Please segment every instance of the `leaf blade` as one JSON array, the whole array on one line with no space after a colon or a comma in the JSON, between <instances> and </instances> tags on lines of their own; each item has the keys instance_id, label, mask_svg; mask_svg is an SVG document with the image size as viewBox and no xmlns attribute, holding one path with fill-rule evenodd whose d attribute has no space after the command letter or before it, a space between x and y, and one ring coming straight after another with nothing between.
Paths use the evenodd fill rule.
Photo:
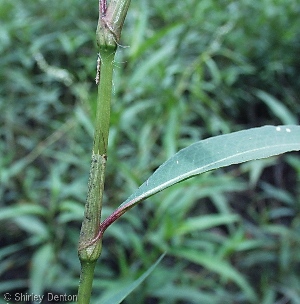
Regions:
<instances>
[{"instance_id":1,"label":"leaf blade","mask_svg":"<svg viewBox=\"0 0 300 304\"><path fill-rule=\"evenodd\" d=\"M284 126L265 126L217 136L203 140L193 144L188 147L181 150L163 164L150 176L148 180L139 187L126 201L121 204L119 208L129 209L139 202L157 193L174 184L199 174L222 167L277 155L287 152L296 151L300 151L300 126L292 125L286 125Z\"/></svg>"},{"instance_id":2,"label":"leaf blade","mask_svg":"<svg viewBox=\"0 0 300 304\"><path fill-rule=\"evenodd\" d=\"M252 303L257 303L257 296L254 290L248 282L241 273L236 270L232 265L225 261L220 259L213 258L204 253L200 253L195 250L185 248L181 249L173 249L168 252L170 254L178 257L183 258L193 263L200 265L209 270L216 273L222 277L235 283L244 292L248 299Z\"/></svg>"},{"instance_id":3,"label":"leaf blade","mask_svg":"<svg viewBox=\"0 0 300 304\"><path fill-rule=\"evenodd\" d=\"M118 292L114 292L116 293L111 297L109 299L105 299L104 302L101 299L101 304L119 304L135 289L150 275L155 268L161 261L164 258L165 254L164 252L153 265L136 280L123 288L123 289Z\"/></svg>"}]
</instances>

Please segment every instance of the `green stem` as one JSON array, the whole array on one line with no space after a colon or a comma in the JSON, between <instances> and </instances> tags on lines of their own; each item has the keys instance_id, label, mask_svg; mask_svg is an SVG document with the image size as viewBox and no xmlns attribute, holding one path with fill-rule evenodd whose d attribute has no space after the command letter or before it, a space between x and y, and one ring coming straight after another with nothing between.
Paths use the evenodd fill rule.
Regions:
<instances>
[{"instance_id":1,"label":"green stem","mask_svg":"<svg viewBox=\"0 0 300 304\"><path fill-rule=\"evenodd\" d=\"M112 85L113 63L114 58L115 54L115 49L111 47L105 48L100 48L101 63L100 74L100 82L98 88L97 112L96 119L97 122L95 132L93 151L94 154L107 155L107 151L108 137L109 132L111 100Z\"/></svg>"},{"instance_id":2,"label":"green stem","mask_svg":"<svg viewBox=\"0 0 300 304\"><path fill-rule=\"evenodd\" d=\"M96 263L96 261L92 262L87 262L83 264L82 265L81 270L80 281L79 285L77 302L81 304L87 304L90 302L90 298L92 290L93 276Z\"/></svg>"},{"instance_id":3,"label":"green stem","mask_svg":"<svg viewBox=\"0 0 300 304\"><path fill-rule=\"evenodd\" d=\"M96 83L98 84L98 91L96 121L95 131L89 179L88 184L88 191L83 221L80 234L78 252L81 265L81 271L80 282L78 292L78 304L86 304L90 303L95 264L99 257L102 249L102 238L93 241L99 232L101 218L102 202L104 187L108 140L110 120L110 115L112 87L113 63L123 23L129 6L130 0L112 0L106 10L106 0L100 0L98 24L96 34L100 61L97 67Z\"/></svg>"},{"instance_id":4,"label":"green stem","mask_svg":"<svg viewBox=\"0 0 300 304\"><path fill-rule=\"evenodd\" d=\"M96 123L90 172L88 186L88 191L83 222L80 234L78 253L82 268L79 288L78 291L78 303L83 304L89 303L91 294L94 271L95 264L101 253L102 245L102 240L100 239L96 242L88 246L85 244L89 244L97 234L99 227L101 218L102 202L104 187L109 129L112 85L113 63L116 48L106 47L100 48L101 64L100 80L98 88Z\"/></svg>"}]
</instances>

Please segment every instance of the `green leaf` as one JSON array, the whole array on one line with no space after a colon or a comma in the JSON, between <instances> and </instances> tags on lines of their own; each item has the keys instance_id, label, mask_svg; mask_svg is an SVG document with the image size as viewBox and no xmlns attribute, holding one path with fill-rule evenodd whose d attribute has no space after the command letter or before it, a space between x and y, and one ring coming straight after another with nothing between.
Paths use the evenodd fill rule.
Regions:
<instances>
[{"instance_id":1,"label":"green leaf","mask_svg":"<svg viewBox=\"0 0 300 304\"><path fill-rule=\"evenodd\" d=\"M49 228L50 227L46 225L46 223L42 221L38 218L34 216L29 216L25 215L23 216L19 216L12 219L13 223L14 221L18 227L23 230L29 233L29 234L39 236L39 238L43 239L47 239L48 238L50 233Z\"/></svg>"},{"instance_id":2,"label":"green leaf","mask_svg":"<svg viewBox=\"0 0 300 304\"><path fill-rule=\"evenodd\" d=\"M19 205L9 206L11 207L2 208L0 215L0 220L6 220L24 215L42 215L42 216L47 214L47 210L43 207L38 205L28 204L17 204Z\"/></svg>"},{"instance_id":3,"label":"green leaf","mask_svg":"<svg viewBox=\"0 0 300 304\"><path fill-rule=\"evenodd\" d=\"M181 235L189 233L196 231L208 229L216 226L228 224L236 222L240 219L238 215L222 214L212 214L210 215L206 215L204 216L202 215L198 217L193 217L186 220L179 224L179 225L176 230L176 235Z\"/></svg>"},{"instance_id":4,"label":"green leaf","mask_svg":"<svg viewBox=\"0 0 300 304\"><path fill-rule=\"evenodd\" d=\"M30 293L38 295L42 295L43 294L48 282L48 275L50 270L53 266L53 262L55 258L54 254L54 250L52 244L45 244L38 249L33 256L31 265L30 274L29 289Z\"/></svg>"},{"instance_id":5,"label":"green leaf","mask_svg":"<svg viewBox=\"0 0 300 304\"><path fill-rule=\"evenodd\" d=\"M0 293L2 294L6 293L10 291L20 290L24 289L25 291L28 286L28 280L24 279L17 279L16 278L9 280L5 280L5 282L0 282ZM7 302L5 302L3 303L7 304ZM0 302L1 304L4 302Z\"/></svg>"},{"instance_id":6,"label":"green leaf","mask_svg":"<svg viewBox=\"0 0 300 304\"><path fill-rule=\"evenodd\" d=\"M168 253L178 257L183 258L197 264L202 266L218 274L222 277L228 280L232 281L241 288L251 303L257 303L257 296L255 292L250 285L241 274L228 263L222 260L215 257L212 257L194 250L188 249L172 249Z\"/></svg>"},{"instance_id":7,"label":"green leaf","mask_svg":"<svg viewBox=\"0 0 300 304\"><path fill-rule=\"evenodd\" d=\"M145 280L151 273L160 262L163 258L165 255L166 254L162 254L158 260L141 276L135 281L131 283L120 291L115 293L113 296L108 299L107 299L104 301L101 300L101 304L118 304L122 302L127 296ZM97 303L100 304L100 302Z\"/></svg>"},{"instance_id":8,"label":"green leaf","mask_svg":"<svg viewBox=\"0 0 300 304\"><path fill-rule=\"evenodd\" d=\"M242 163L247 161L265 158L287 152L300 150L300 126L292 125L287 125L283 126L265 126L218 136L206 139L193 144L181 150L159 167L149 179L136 190L119 208L129 209L139 202L179 182L205 172L222 167Z\"/></svg>"},{"instance_id":9,"label":"green leaf","mask_svg":"<svg viewBox=\"0 0 300 304\"><path fill-rule=\"evenodd\" d=\"M298 123L296 118L286 106L281 102L271 95L263 91L257 89L256 93L257 97L259 97L269 108L273 113L274 115L280 119L282 123L287 124L294 124Z\"/></svg>"}]
</instances>

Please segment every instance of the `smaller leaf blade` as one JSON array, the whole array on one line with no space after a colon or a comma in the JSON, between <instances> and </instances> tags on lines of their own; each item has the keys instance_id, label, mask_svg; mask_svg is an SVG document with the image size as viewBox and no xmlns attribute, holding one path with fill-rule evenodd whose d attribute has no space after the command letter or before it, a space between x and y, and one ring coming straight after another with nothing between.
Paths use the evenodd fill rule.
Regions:
<instances>
[{"instance_id":1,"label":"smaller leaf blade","mask_svg":"<svg viewBox=\"0 0 300 304\"><path fill-rule=\"evenodd\" d=\"M145 280L151 273L155 268L161 261L165 255L165 253L160 256L160 257L146 272L135 281L130 284L124 288L120 291L116 293L111 297L103 302L100 303L102 304L118 304L122 302L127 296Z\"/></svg>"},{"instance_id":2,"label":"smaller leaf blade","mask_svg":"<svg viewBox=\"0 0 300 304\"><path fill-rule=\"evenodd\" d=\"M238 272L234 267L227 262L223 260L211 257L204 253L200 253L195 250L185 248L181 249L174 249L170 250L169 254L185 259L191 262L202 266L209 270L218 274L222 277L233 282L242 289L248 299L252 303L257 303L257 296L255 292L251 286L243 276L243 275Z\"/></svg>"},{"instance_id":3,"label":"smaller leaf blade","mask_svg":"<svg viewBox=\"0 0 300 304\"><path fill-rule=\"evenodd\" d=\"M17 217L25 215L34 215L38 216L39 215L43 216L43 215L47 214L47 210L43 207L39 205L29 204L18 204L16 205L11 206L3 208L2 209L0 215L0 220L6 220Z\"/></svg>"},{"instance_id":4,"label":"smaller leaf blade","mask_svg":"<svg viewBox=\"0 0 300 304\"><path fill-rule=\"evenodd\" d=\"M282 123L287 124L294 124L298 123L296 118L284 104L278 100L273 96L261 90L256 90L256 96L258 97L266 104L276 117L280 119Z\"/></svg>"},{"instance_id":5,"label":"smaller leaf blade","mask_svg":"<svg viewBox=\"0 0 300 304\"><path fill-rule=\"evenodd\" d=\"M182 235L193 232L194 231L198 231L212 228L217 226L229 224L239 221L239 216L234 214L211 214L207 215L203 215L196 217L189 218L180 224L178 228L176 230L176 235Z\"/></svg>"}]
</instances>

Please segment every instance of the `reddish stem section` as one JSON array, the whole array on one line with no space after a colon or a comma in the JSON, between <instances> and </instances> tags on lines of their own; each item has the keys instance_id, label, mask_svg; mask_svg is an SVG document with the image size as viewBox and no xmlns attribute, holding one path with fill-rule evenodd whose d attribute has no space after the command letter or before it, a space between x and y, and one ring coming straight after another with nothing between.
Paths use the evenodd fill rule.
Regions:
<instances>
[{"instance_id":1,"label":"reddish stem section","mask_svg":"<svg viewBox=\"0 0 300 304\"><path fill-rule=\"evenodd\" d=\"M91 241L84 245L81 249L87 248L88 247L92 245L99 240L103 238L102 237L106 229L121 216L127 211L126 206L125 206L122 208L117 209L108 217L100 224L98 233L97 234Z\"/></svg>"},{"instance_id":2,"label":"reddish stem section","mask_svg":"<svg viewBox=\"0 0 300 304\"><path fill-rule=\"evenodd\" d=\"M99 16L104 17L106 15L107 7L107 0L99 0Z\"/></svg>"}]
</instances>

